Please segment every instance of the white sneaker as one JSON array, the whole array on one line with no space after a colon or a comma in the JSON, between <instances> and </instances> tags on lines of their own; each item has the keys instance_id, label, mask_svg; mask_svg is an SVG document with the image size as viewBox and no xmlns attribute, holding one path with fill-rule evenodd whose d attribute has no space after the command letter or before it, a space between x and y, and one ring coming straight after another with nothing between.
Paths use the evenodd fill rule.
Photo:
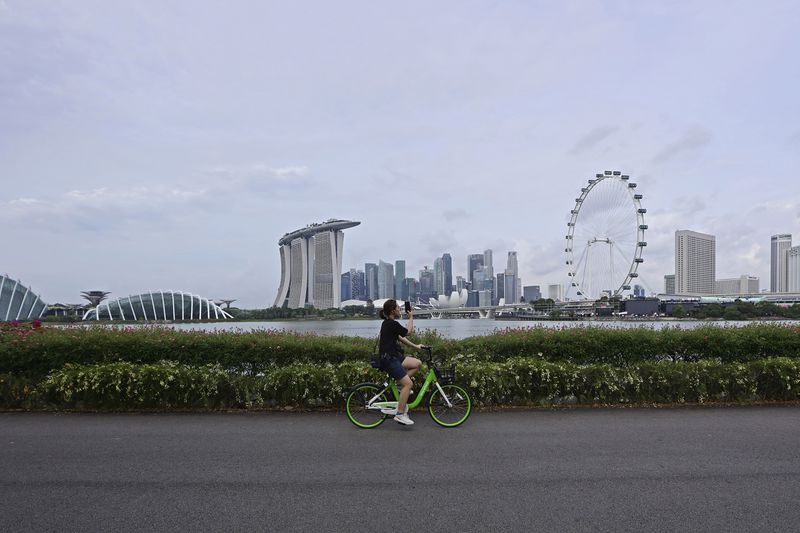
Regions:
<instances>
[{"instance_id":1,"label":"white sneaker","mask_svg":"<svg viewBox=\"0 0 800 533\"><path fill-rule=\"evenodd\" d=\"M394 420L404 425L413 425L414 423L409 417L407 413L402 413L404 414L399 414L394 416Z\"/></svg>"}]
</instances>

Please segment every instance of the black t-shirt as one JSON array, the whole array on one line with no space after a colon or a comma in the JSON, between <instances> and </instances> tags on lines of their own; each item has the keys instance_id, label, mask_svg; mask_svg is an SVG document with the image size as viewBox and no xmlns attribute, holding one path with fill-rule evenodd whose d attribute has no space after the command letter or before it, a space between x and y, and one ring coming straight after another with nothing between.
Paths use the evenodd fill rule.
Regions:
<instances>
[{"instance_id":1,"label":"black t-shirt","mask_svg":"<svg viewBox=\"0 0 800 533\"><path fill-rule=\"evenodd\" d=\"M394 319L387 319L383 321L381 328L379 345L381 354L389 354L396 357L404 355L398 339L399 336L406 337L408 334L408 330Z\"/></svg>"}]
</instances>

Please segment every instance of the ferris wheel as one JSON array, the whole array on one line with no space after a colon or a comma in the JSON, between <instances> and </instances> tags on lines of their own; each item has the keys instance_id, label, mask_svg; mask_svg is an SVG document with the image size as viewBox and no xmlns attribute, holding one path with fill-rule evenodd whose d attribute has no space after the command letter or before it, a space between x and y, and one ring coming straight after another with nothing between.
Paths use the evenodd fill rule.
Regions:
<instances>
[{"instance_id":1,"label":"ferris wheel","mask_svg":"<svg viewBox=\"0 0 800 533\"><path fill-rule=\"evenodd\" d=\"M637 185L619 171L605 171L588 180L588 185L582 188L570 216L566 238L566 262L570 284L567 294L574 292L580 299L598 299L604 296L613 297L631 289L630 283L638 276L638 266L643 262L642 253L647 244L644 234L648 228L644 220L645 209L641 205L642 195L636 192Z\"/></svg>"}]
</instances>

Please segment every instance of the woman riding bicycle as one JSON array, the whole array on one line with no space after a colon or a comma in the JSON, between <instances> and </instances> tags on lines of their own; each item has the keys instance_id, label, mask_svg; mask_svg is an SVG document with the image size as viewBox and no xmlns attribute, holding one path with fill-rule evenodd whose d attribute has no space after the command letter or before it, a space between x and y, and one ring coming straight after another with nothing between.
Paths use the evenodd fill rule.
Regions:
<instances>
[{"instance_id":1,"label":"woman riding bicycle","mask_svg":"<svg viewBox=\"0 0 800 533\"><path fill-rule=\"evenodd\" d=\"M387 371L390 376L397 381L401 389L397 409L385 414L394 414L394 420L405 425L410 425L414 423L407 414L407 402L410 395L412 384L411 378L419 369L422 363L419 359L412 357L406 357L403 353L401 343L418 350L422 349L424 345L418 345L408 340L407 336L413 333L413 311L408 311L408 328L402 326L397 320L401 315L400 307L395 299L389 299L384 304L379 316L383 319L380 332L379 346L380 354L387 357L383 358L386 362L382 369Z\"/></svg>"}]
</instances>

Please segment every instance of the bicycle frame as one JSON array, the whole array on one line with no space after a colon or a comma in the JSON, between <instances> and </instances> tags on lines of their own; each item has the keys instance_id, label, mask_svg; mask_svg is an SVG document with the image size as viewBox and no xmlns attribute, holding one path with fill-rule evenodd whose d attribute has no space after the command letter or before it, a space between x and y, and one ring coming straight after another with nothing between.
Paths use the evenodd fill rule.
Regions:
<instances>
[{"instance_id":1,"label":"bicycle frame","mask_svg":"<svg viewBox=\"0 0 800 533\"><path fill-rule=\"evenodd\" d=\"M388 382L383 382L384 388L369 400L367 405L368 409L396 409L399 401L399 391L394 380ZM426 378L414 400L408 402L408 409L412 410L418 407L422 402L424 397L431 385L435 386L447 403L449 408L453 405L438 382L434 369L429 369ZM390 401L384 402L376 401L387 389L391 391L396 401Z\"/></svg>"}]
</instances>

